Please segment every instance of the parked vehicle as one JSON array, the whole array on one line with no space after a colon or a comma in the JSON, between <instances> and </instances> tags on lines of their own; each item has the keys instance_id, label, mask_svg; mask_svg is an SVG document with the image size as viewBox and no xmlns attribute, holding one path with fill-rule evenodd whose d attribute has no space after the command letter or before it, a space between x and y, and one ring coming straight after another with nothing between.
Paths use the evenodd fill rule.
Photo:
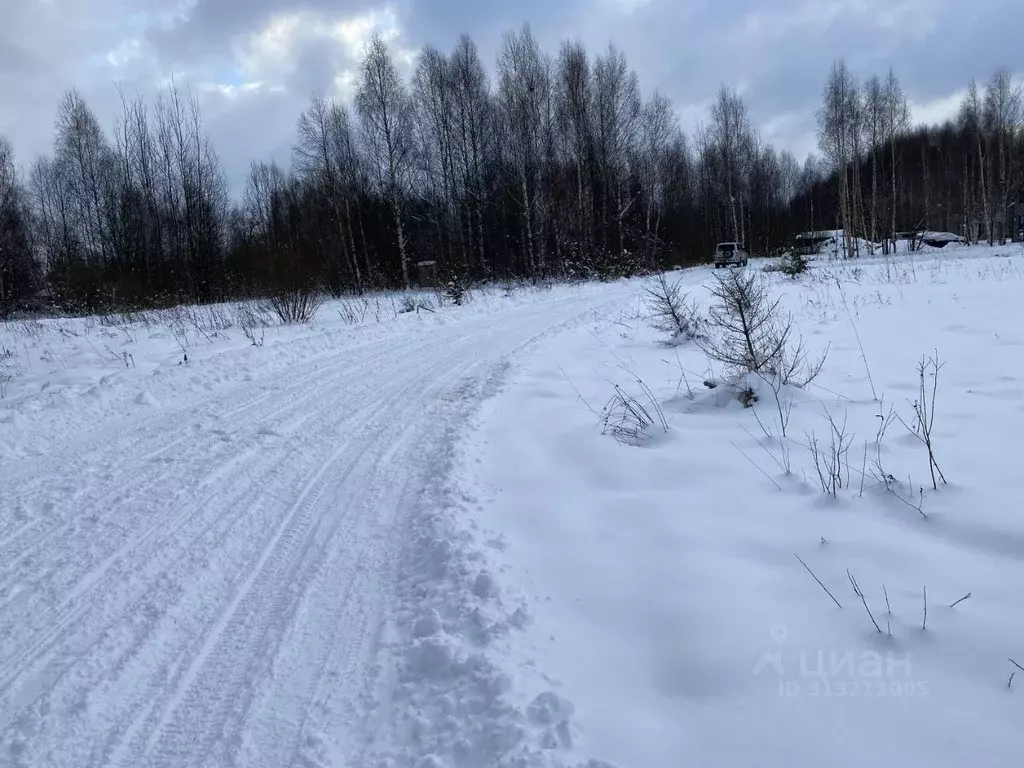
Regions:
<instances>
[{"instance_id":1,"label":"parked vehicle","mask_svg":"<svg viewBox=\"0 0 1024 768\"><path fill-rule=\"evenodd\" d=\"M719 243L715 252L713 261L716 269L724 267L735 266L746 267L748 260L748 255L738 243L733 242Z\"/></svg>"}]
</instances>

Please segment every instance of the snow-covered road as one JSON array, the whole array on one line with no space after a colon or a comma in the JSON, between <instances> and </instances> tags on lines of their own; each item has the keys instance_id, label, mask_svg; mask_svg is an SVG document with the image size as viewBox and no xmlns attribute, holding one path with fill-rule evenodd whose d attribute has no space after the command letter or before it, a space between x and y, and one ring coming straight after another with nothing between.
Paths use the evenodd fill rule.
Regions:
<instances>
[{"instance_id":1,"label":"snow-covered road","mask_svg":"<svg viewBox=\"0 0 1024 768\"><path fill-rule=\"evenodd\" d=\"M422 496L443 472L446 452L472 408L498 380L509 356L548 334L592 316L601 305L622 298L616 289L557 295L495 314L470 315L422 333L398 333L338 352L322 352L290 367L286 375L255 375L180 406L144 409L134 418L101 422L63 436L43 456L0 466L0 762L17 766L208 766L359 765L381 751L380 737L397 738L381 651L413 636L400 617L417 613L401 607L400 570L416 543L410 539ZM399 763L416 758L418 747L395 751Z\"/></svg>"}]
</instances>

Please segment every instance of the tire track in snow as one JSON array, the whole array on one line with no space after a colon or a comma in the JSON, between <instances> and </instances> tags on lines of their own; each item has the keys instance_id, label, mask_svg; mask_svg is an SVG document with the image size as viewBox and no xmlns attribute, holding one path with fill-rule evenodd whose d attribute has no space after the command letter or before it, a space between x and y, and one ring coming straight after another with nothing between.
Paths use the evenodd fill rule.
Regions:
<instances>
[{"instance_id":1,"label":"tire track in snow","mask_svg":"<svg viewBox=\"0 0 1024 768\"><path fill-rule=\"evenodd\" d=\"M96 606L85 599L88 595L80 595L77 604L65 599L65 605L71 603L71 607L54 622L34 643L30 648L7 661L0 670L0 703L5 704L0 709L0 733L7 724L2 712L10 713L16 710L6 693L12 681L28 670L42 659L47 651L55 646L69 631L76 630L81 634L82 627L78 625L86 612L95 610ZM309 401L318 397L318 390L312 390L306 397L298 399L283 398L284 404L273 409L276 413L300 411L309 408ZM189 517L189 513L203 510L219 495L223 496L224 489L220 488L200 498L176 517L179 522ZM246 498L233 505L239 513L233 520L245 514L246 510L259 495L260 487L254 484ZM130 569L126 567L93 585L93 591L112 582L117 583ZM147 539L159 543L158 539L154 540L155 535L175 530L175 525L156 525L144 534ZM117 601L115 607L123 606L131 598L125 597ZM51 668L49 672L51 677L58 675L61 670ZM347 366L342 362L332 368L341 370ZM108 606L103 606L102 615L110 612ZM147 553L136 553L136 559Z\"/></svg>"},{"instance_id":2,"label":"tire track in snow","mask_svg":"<svg viewBox=\"0 0 1024 768\"><path fill-rule=\"evenodd\" d=\"M26 653L15 659L15 663L22 661L21 668L8 672L9 663L0 674L0 694L6 691L11 681L37 661L70 630L78 628L76 624L86 612L96 607L84 599L87 595L81 595L78 602ZM262 492L262 486L253 483L243 498L234 500L230 506L237 510L236 516L229 518L232 522L248 514L248 510ZM203 510L215 499L224 495L224 488L211 491L197 500L176 518L180 521L189 517L189 513ZM274 408L275 413L307 410L310 401L318 396L318 391L313 391L306 397L296 400L285 398L286 405ZM161 525L153 527L143 535L152 540L152 534L176 530L174 525ZM94 584L92 592L110 582L117 582L129 569L123 568L117 573L111 574L105 583ZM4 731L4 719L0 713L0 732ZM201 538L207 529L203 529L197 538ZM5 706L0 711L12 709ZM0 695L0 703L5 697ZM270 476L264 471L263 476ZM344 368L342 363L338 368Z\"/></svg>"},{"instance_id":3,"label":"tire track in snow","mask_svg":"<svg viewBox=\"0 0 1024 768\"><path fill-rule=\"evenodd\" d=\"M125 766L329 764L321 742L348 743L353 755L360 746L343 736L342 717L361 727L360 695L372 687L373 648L383 608L394 590L394 553L402 551L405 518L435 461L428 453L458 419L443 401L469 370L544 336L595 303L573 298L556 305L521 307L468 328L461 324L366 346L358 363L348 349L297 371L291 383L268 392L264 381L238 388L234 413L226 413L229 393L117 431L121 440L96 441L96 457L62 456L72 473L105 466L129 488L120 494L102 486L98 472L83 473L90 483L76 501L59 507L48 524L64 530L48 541L65 543L76 559L57 556L37 563L31 587L37 603L8 599L0 613L0 631L8 626L9 608L19 605L61 606L41 614L32 626L9 625L14 647L32 649L13 665L6 655L0 667L0 744L19 764ZM226 467L223 462L239 455L208 430L182 438L182 425L211 419L223 407L221 428L242 430L258 419L270 430L295 430L289 442L252 436L260 450ZM76 527L75 513L82 502L111 527ZM185 486L177 496L186 506L167 515L165 495L156 483ZM22 497L48 485L46 473L14 487ZM210 474L212 458L218 482L196 491L191 472ZM144 454L176 460L169 467L136 459ZM100 539L111 528L124 529L114 541ZM76 566L71 577L59 571L64 564ZM148 518L139 508L165 514Z\"/></svg>"},{"instance_id":4,"label":"tire track in snow","mask_svg":"<svg viewBox=\"0 0 1024 768\"><path fill-rule=\"evenodd\" d=\"M309 603L295 629L309 640L291 647L291 652L277 658L276 671L260 697L265 705L257 709L261 714L248 724L246 742L259 745L244 752L243 765L312 765L329 761L315 754L327 729L315 720L318 712L327 718L325 684L328 680L332 689L346 693L346 712L335 715L339 721L352 716L365 689L365 681L355 681L358 669L370 660L369 650L380 624L379 608L370 611L365 595L382 589L371 578L389 567L389 557L397 553L391 537L381 533L383 540L379 546L361 549L359 558L339 570L345 575L323 570L307 594ZM441 366L446 375L437 379L429 392L410 397L403 411L393 412L374 446L382 453L365 456L362 462L367 482L353 485L357 490L346 505L360 510L357 519L365 522L372 519L372 505L394 513L376 521L374 528L383 531L402 530L401 522L396 525L402 500L406 495L410 478L401 470L409 454L417 454L423 442L423 423L413 418L439 392L478 363L474 362L455 367ZM347 584L338 608L318 597L324 592L316 586L336 583ZM295 709L302 714L295 723L280 715L279 702L297 697L303 704ZM344 625L349 642L340 648L333 640L334 634L323 629ZM312 650L315 662L308 663Z\"/></svg>"},{"instance_id":5,"label":"tire track in snow","mask_svg":"<svg viewBox=\"0 0 1024 768\"><path fill-rule=\"evenodd\" d=\"M344 426L351 422L366 418L367 416L374 417L380 412L385 411L391 404L399 393L396 391L385 390L383 394L377 393L380 395L375 402L375 408L368 412L350 414L340 424L335 424L332 428L336 429L340 426ZM68 617L68 621L62 624L58 629L65 632L70 628L75 628L74 620L80 619L83 612L89 608L88 604L83 604L81 608L75 611L74 615ZM373 382L367 382L364 375L366 370L357 369L351 372L361 384L358 385L365 388L368 393L374 390ZM259 494L261 489L258 487L254 487L249 497L240 504L234 505L240 509L239 516L243 515L244 511ZM308 408L308 401L315 399L321 393L314 391L301 401L291 403L292 409L301 410ZM60 636L54 637L55 632L50 634L43 638L41 642L45 642L48 648L54 646L60 638ZM69 665L65 665L58 669L53 669L47 670L50 674L48 679L57 678L66 670ZM343 409L337 407L334 404L326 410L331 413L336 413L343 412ZM423 374L430 375L435 368L439 368L441 366L433 366L422 371ZM16 710L18 707L10 706L5 706L0 711L1 713L5 709L10 712ZM341 371L347 368L343 363L338 366L331 368L336 368ZM99 640L89 644L89 649L98 645ZM320 430L322 432L329 427L321 425ZM126 602L127 598L120 601L120 606ZM3 718L0 714L0 726L3 724ZM312 442L316 443L319 438L315 436ZM4 731L2 726L0 728L0 732ZM36 658L37 658L43 654L39 653ZM0 698L1 701L8 697ZM283 409L279 408L276 410L280 411ZM357 389L356 394L360 394ZM330 422L324 422L325 425ZM259 473L265 475L268 473Z\"/></svg>"},{"instance_id":6,"label":"tire track in snow","mask_svg":"<svg viewBox=\"0 0 1024 768\"><path fill-rule=\"evenodd\" d=\"M237 391L219 395L198 407L193 404L170 413L161 413L144 420L138 427L146 433L154 433L160 436L170 428L169 423L185 421L204 411L216 414L218 422L245 424L244 418L275 398L283 402L262 417L267 418L283 408L294 408L295 404L289 393L308 391L308 385L317 379L348 367L370 369L381 351L368 344L362 351L364 357L355 359L343 355L328 360L326 365L300 374L282 387L267 388L263 383L250 384L242 388L255 390L253 394L243 398ZM13 538L0 544L0 563L5 565L0 571L0 579L15 574L18 561L46 547L52 538L66 532L77 520L76 509L68 509L63 520L16 552L3 548L13 545ZM92 499L87 497L79 501L91 507L110 505L131 490L148 488L163 478L160 468L154 468L154 474L133 474L128 484L120 484L110 480L106 491L100 498ZM195 438L195 434L187 433L142 454L136 461L141 463ZM120 429L76 449L77 457L88 456L103 445L117 439ZM35 481L30 492L23 495L35 498L46 497L45 479L51 473L36 471L36 475L42 477L42 481ZM84 473L89 465L86 460L76 458L75 474ZM37 518L31 523L34 527L51 521ZM51 471L56 474L58 462L53 461ZM5 592L5 584L0 580L0 594ZM26 528L18 532L22 535L30 532L32 528ZM0 612L6 606L0 605Z\"/></svg>"},{"instance_id":7,"label":"tire track in snow","mask_svg":"<svg viewBox=\"0 0 1024 768\"><path fill-rule=\"evenodd\" d=\"M144 752L149 752L158 746L162 729L170 726L173 747L163 747L152 761L156 765L184 764L182 754L196 750L195 713L200 708L204 692L212 687L218 690L239 690L238 695L222 697L221 701L225 703L252 696L253 692L244 686L248 670L230 675L235 659L275 658L277 652L265 647L258 653L239 654L239 648L261 638L259 622L254 632L251 625L252 605L265 605L269 602L255 587L256 581L268 567L265 561L269 549L264 551L239 595L235 597L227 612L231 617L224 617L200 650L189 653L194 660L183 681L175 683L176 695L165 707L167 713L148 739ZM364 477L382 462L375 450L390 449L382 431L374 431L332 455L311 482L325 481L324 476L329 465L347 458L351 465L348 471L333 478L334 500L348 511L352 506L338 496L338 490L348 486L359 487L360 467ZM372 425L380 415L394 411L396 402L411 388L415 388L421 377L429 377L446 368L451 363L442 357L442 361L416 373L416 377L407 383L400 380L397 386L378 397L371 408L357 415L356 419ZM203 731L223 732L225 728L219 724L226 722L230 714L220 711L202 716ZM303 511L310 514L312 505L322 497L325 490L321 485L311 492L308 484L304 486ZM342 532L341 539L352 550L352 525L355 521L347 513L343 521L349 524ZM193 683L200 667L214 670L216 683L211 684L208 678ZM351 560L345 560L348 565L338 583L351 585L353 567ZM213 660L207 658L214 653L213 645L227 646L226 655ZM420 406L416 400L402 411L402 418L408 418ZM308 580L292 574L284 581L307 586ZM182 726L174 727L173 713L186 722ZM365 555L365 548L355 548L358 557ZM302 655L309 655L310 647L303 644ZM377 491L379 486L369 482L370 490ZM276 540L270 542L269 548L275 548ZM329 538L339 533L335 527ZM280 701L270 705L279 709ZM264 633L269 633L271 628L263 627ZM270 578L271 585L280 579ZM269 616L280 615L270 611ZM241 726L241 716L236 726ZM203 749L213 749L212 744Z\"/></svg>"},{"instance_id":8,"label":"tire track in snow","mask_svg":"<svg viewBox=\"0 0 1024 768\"><path fill-rule=\"evenodd\" d=\"M75 499L76 504L64 503L68 510L64 520L42 534L18 553L0 550L0 563L11 564L4 570L0 570L0 595L7 594L11 586L18 577L18 563L42 550L49 549L57 553L67 552L73 543L82 539L81 522L74 512L82 505L92 508L114 505L119 502L123 506L130 504L132 493L149 489L155 486L167 487L169 478L174 470L188 478L201 468L204 462L196 459L186 472L182 467L153 467L150 473L131 472L132 479L126 482L108 481L109 489L97 499ZM308 402L317 396L316 390L311 390L309 385L318 378L341 370L368 371L375 365L379 350L365 350L365 360L338 359L323 368L297 377L284 388L249 400L246 404L228 410L227 415L218 416L217 423L240 431L256 413L261 421L268 421L284 410L300 412L308 409ZM54 569L60 568L62 576L70 580L74 575L73 562L70 569L61 561ZM264 413L259 413L255 409L276 397L281 403ZM190 434L174 440L175 445L207 435ZM33 497L45 495L46 489L37 487L23 495ZM193 446L189 454L205 458L202 448ZM163 419L185 421L188 414L175 414ZM0 615L12 608L8 603L0 601ZM143 455L148 456L167 450L166 446ZM230 443L213 443L230 451ZM302 393L300 402L291 395L296 392ZM234 395L218 398L218 402L228 398L234 399ZM166 430L165 426L155 431L159 434Z\"/></svg>"}]
</instances>

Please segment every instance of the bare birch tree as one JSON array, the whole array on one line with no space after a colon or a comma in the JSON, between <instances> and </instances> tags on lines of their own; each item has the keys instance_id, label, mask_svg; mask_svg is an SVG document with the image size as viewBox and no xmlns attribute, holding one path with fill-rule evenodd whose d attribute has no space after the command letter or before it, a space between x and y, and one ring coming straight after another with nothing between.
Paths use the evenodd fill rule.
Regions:
<instances>
[{"instance_id":1,"label":"bare birch tree","mask_svg":"<svg viewBox=\"0 0 1024 768\"><path fill-rule=\"evenodd\" d=\"M14 162L13 149L6 137L0 135L0 318L6 318L20 300L28 298L38 285L38 270L31 251L30 226L24 190Z\"/></svg>"},{"instance_id":2,"label":"bare birch tree","mask_svg":"<svg viewBox=\"0 0 1024 768\"><path fill-rule=\"evenodd\" d=\"M588 253L594 237L593 165L592 160L593 136L592 131L593 109L593 94L591 86L591 70L588 55L582 44L577 42L564 42L560 48L556 73L556 105L558 124L566 161L571 178L575 247L579 254Z\"/></svg>"},{"instance_id":3,"label":"bare birch tree","mask_svg":"<svg viewBox=\"0 0 1024 768\"><path fill-rule=\"evenodd\" d=\"M545 254L542 231L539 226L539 209L544 151L545 110L549 102L550 82L547 69L538 45L527 24L520 32L506 34L498 62L499 85L498 96L501 112L503 144L511 175L510 192L518 207L523 229L524 258L530 274L537 274L545 269Z\"/></svg>"},{"instance_id":4,"label":"bare birch tree","mask_svg":"<svg viewBox=\"0 0 1024 768\"><path fill-rule=\"evenodd\" d=\"M457 221L456 181L454 167L452 81L448 59L432 46L427 46L419 53L412 79L412 98L414 106L417 143L419 150L419 163L423 188L430 190L429 198L438 252L450 262L460 262L464 272L470 266L462 230Z\"/></svg>"},{"instance_id":5,"label":"bare birch tree","mask_svg":"<svg viewBox=\"0 0 1024 768\"><path fill-rule=\"evenodd\" d=\"M494 112L490 98L488 78L475 44L467 35L462 35L449 58L452 97L452 134L454 171L460 181L459 189L463 200L462 217L470 246L474 253L478 271L483 275L491 274L491 265L487 256L485 217L488 194L488 165L491 160L494 146Z\"/></svg>"},{"instance_id":6,"label":"bare birch tree","mask_svg":"<svg viewBox=\"0 0 1024 768\"><path fill-rule=\"evenodd\" d=\"M710 137L714 160L715 182L720 190L721 199L727 210L732 239L742 244L746 243L744 202L747 194L747 183L755 141L746 106L735 90L723 86L719 91L717 99L711 110Z\"/></svg>"},{"instance_id":7,"label":"bare birch tree","mask_svg":"<svg viewBox=\"0 0 1024 768\"><path fill-rule=\"evenodd\" d=\"M885 80L884 89L885 99L884 130L889 150L890 199L891 212L889 236L894 246L896 240L898 199L897 194L898 161L898 149L899 141L909 129L911 116L908 103L894 70L890 69Z\"/></svg>"},{"instance_id":8,"label":"bare birch tree","mask_svg":"<svg viewBox=\"0 0 1024 768\"><path fill-rule=\"evenodd\" d=\"M340 295L349 274L358 291L364 287L364 276L356 251L352 213L353 193L351 180L356 160L352 151L350 120L345 106L336 102L328 102L318 94L314 94L308 108L299 118L297 129L297 141L293 149L295 165L300 177L320 191L328 211L328 230L321 243L324 253L325 280L334 296Z\"/></svg>"},{"instance_id":9,"label":"bare birch tree","mask_svg":"<svg viewBox=\"0 0 1024 768\"><path fill-rule=\"evenodd\" d=\"M412 104L384 41L378 36L371 41L361 66L356 102L371 172L379 192L391 207L403 283L406 288L411 286L409 256L404 219L406 202L410 192L414 159L413 114Z\"/></svg>"},{"instance_id":10,"label":"bare birch tree","mask_svg":"<svg viewBox=\"0 0 1024 768\"><path fill-rule=\"evenodd\" d=\"M980 200L981 218L984 228L984 236L990 244L994 241L994 231L991 207L989 160L987 149L988 142L983 111L983 102L975 81L972 80L961 104L959 117L962 127L971 137L973 144L975 166L978 174L976 188Z\"/></svg>"},{"instance_id":11,"label":"bare birch tree","mask_svg":"<svg viewBox=\"0 0 1024 768\"><path fill-rule=\"evenodd\" d=\"M879 184L881 156L886 136L885 131L886 99L885 90L879 77L873 76L864 85L864 127L870 156L871 172L871 188L868 233L872 243L879 243ZM885 249L888 253L888 237Z\"/></svg>"},{"instance_id":12,"label":"bare birch tree","mask_svg":"<svg viewBox=\"0 0 1024 768\"><path fill-rule=\"evenodd\" d=\"M851 199L850 172L855 150L857 123L857 83L843 59L833 64L824 89L822 106L818 112L818 129L819 146L832 167L838 191L840 224L844 232L844 257L851 258L856 254L853 246L855 209Z\"/></svg>"},{"instance_id":13,"label":"bare birch tree","mask_svg":"<svg viewBox=\"0 0 1024 768\"><path fill-rule=\"evenodd\" d=\"M58 109L55 146L55 160L71 196L70 203L78 237L84 248L83 255L91 266L104 266L109 262L110 239L104 215L104 200L107 193L106 186L111 180L111 151L95 116L77 91L71 90L65 94Z\"/></svg>"},{"instance_id":14,"label":"bare birch tree","mask_svg":"<svg viewBox=\"0 0 1024 768\"><path fill-rule=\"evenodd\" d=\"M648 260L653 254L654 243L658 239L668 173L668 154L678 130L678 124L671 102L661 94L656 92L644 106L641 116L638 171L641 188L644 194L644 229Z\"/></svg>"},{"instance_id":15,"label":"bare birch tree","mask_svg":"<svg viewBox=\"0 0 1024 768\"><path fill-rule=\"evenodd\" d=\"M983 109L983 120L990 143L991 164L995 166L991 184L995 188L994 201L997 211L994 224L998 226L998 239L1002 241L1011 234L1010 211L1011 196L1020 185L1019 169L1021 162L1014 151L1022 121L1021 87L1014 84L1009 70L1004 68L995 72L986 85Z\"/></svg>"},{"instance_id":16,"label":"bare birch tree","mask_svg":"<svg viewBox=\"0 0 1024 768\"><path fill-rule=\"evenodd\" d=\"M641 107L639 83L636 73L629 70L625 55L610 43L607 50L596 58L593 71L593 133L599 177L601 181L602 208L601 246L607 253L621 253L623 246L622 223L633 201L627 197L626 179L629 169L629 156L635 140ZM616 233L618 244L613 249L610 245L610 234Z\"/></svg>"}]
</instances>

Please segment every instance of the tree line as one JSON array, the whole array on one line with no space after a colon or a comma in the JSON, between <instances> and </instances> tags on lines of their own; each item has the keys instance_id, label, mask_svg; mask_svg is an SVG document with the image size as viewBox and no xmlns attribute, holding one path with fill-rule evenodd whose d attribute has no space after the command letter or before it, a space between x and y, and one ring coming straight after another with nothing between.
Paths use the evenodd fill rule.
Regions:
<instances>
[{"instance_id":1,"label":"tree line","mask_svg":"<svg viewBox=\"0 0 1024 768\"><path fill-rule=\"evenodd\" d=\"M808 190L801 203L811 213L817 204L823 228L841 229L852 236L844 239L845 256L856 257L866 243L878 244L888 254L901 233L939 230L959 234L970 242L997 243L1019 235L1014 226L1012 204L1019 202L1024 178L1024 103L1020 87L1007 69L997 70L983 86L970 82L956 116L937 126L912 126L907 101L893 72L884 79L874 76L860 84L842 59L833 65L823 91L822 105L818 112L819 142L829 178Z\"/></svg>"},{"instance_id":2,"label":"tree line","mask_svg":"<svg viewBox=\"0 0 1024 768\"><path fill-rule=\"evenodd\" d=\"M822 157L800 161L763 140L738 93L723 86L705 122L689 133L680 127L672 102L659 92L645 96L624 54L613 45L593 56L579 42L565 41L554 56L542 51L528 25L504 36L493 83L473 41L464 35L449 53L427 46L417 55L410 78L403 78L384 40L372 39L361 63L352 104L314 94L297 123L291 164L253 161L241 198L233 201L220 160L204 129L198 101L190 91L172 85L151 102L124 94L110 136L77 91L68 91L56 112L53 151L19 172L9 143L0 136L0 314L44 297L66 312L221 300L295 290L323 290L333 295L415 285L429 275L458 281L625 276L663 266L706 261L718 240L738 240L757 256L777 252L804 229L842 228L874 242L890 243L898 230L927 225L994 239L1008 234L1005 212L1022 167L1019 95L1004 72L979 91L973 86L958 121L935 128L911 129L909 110L895 74L859 85L842 61L832 67L819 116Z\"/></svg>"}]
</instances>

